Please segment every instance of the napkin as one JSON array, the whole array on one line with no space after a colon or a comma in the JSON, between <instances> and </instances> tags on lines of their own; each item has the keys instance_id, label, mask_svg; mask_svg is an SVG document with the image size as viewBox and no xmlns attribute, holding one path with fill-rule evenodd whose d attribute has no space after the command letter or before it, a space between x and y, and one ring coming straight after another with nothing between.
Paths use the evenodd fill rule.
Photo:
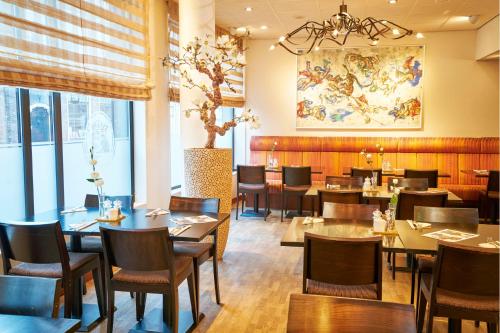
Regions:
<instances>
[{"instance_id":1,"label":"napkin","mask_svg":"<svg viewBox=\"0 0 500 333\"><path fill-rule=\"evenodd\" d=\"M415 230L423 229L427 228L431 228L432 225L430 223L420 222L416 222L411 220L407 220L408 223L410 227L411 228Z\"/></svg>"},{"instance_id":2,"label":"napkin","mask_svg":"<svg viewBox=\"0 0 500 333\"><path fill-rule=\"evenodd\" d=\"M320 223L324 222L324 219L322 218L317 218L309 217L310 216L304 218L303 223L304 225L309 224L316 223Z\"/></svg>"},{"instance_id":3,"label":"napkin","mask_svg":"<svg viewBox=\"0 0 500 333\"><path fill-rule=\"evenodd\" d=\"M500 242L498 241L493 241L491 242L481 243L477 245L484 248L500 248Z\"/></svg>"},{"instance_id":4,"label":"napkin","mask_svg":"<svg viewBox=\"0 0 500 333\"><path fill-rule=\"evenodd\" d=\"M198 216L194 216L175 218L170 219L177 224L182 225L186 225L200 223L204 223L215 222L218 220L217 219L210 217L206 215L202 215Z\"/></svg>"},{"instance_id":5,"label":"napkin","mask_svg":"<svg viewBox=\"0 0 500 333\"><path fill-rule=\"evenodd\" d=\"M145 214L146 217L149 217L161 215L165 215L169 213L169 212L170 211L166 210L160 208L158 208L154 210Z\"/></svg>"},{"instance_id":6,"label":"napkin","mask_svg":"<svg viewBox=\"0 0 500 333\"><path fill-rule=\"evenodd\" d=\"M82 206L78 207L77 207L64 210L59 213L64 214L78 212L82 212L87 211L87 208L86 208Z\"/></svg>"},{"instance_id":7,"label":"napkin","mask_svg":"<svg viewBox=\"0 0 500 333\"><path fill-rule=\"evenodd\" d=\"M169 231L170 235L176 236L180 234L185 231L191 227L190 225L184 225L186 226L178 227L169 228Z\"/></svg>"},{"instance_id":8,"label":"napkin","mask_svg":"<svg viewBox=\"0 0 500 333\"><path fill-rule=\"evenodd\" d=\"M75 231L79 231L84 229L98 222L95 220L93 221L88 222L73 224L69 224L69 228Z\"/></svg>"}]
</instances>

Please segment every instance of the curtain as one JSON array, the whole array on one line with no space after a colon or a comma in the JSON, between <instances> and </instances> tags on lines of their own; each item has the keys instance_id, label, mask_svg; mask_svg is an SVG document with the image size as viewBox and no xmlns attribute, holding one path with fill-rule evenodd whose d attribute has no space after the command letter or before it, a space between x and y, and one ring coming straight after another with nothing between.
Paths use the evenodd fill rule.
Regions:
<instances>
[{"instance_id":1,"label":"curtain","mask_svg":"<svg viewBox=\"0 0 500 333\"><path fill-rule=\"evenodd\" d=\"M148 0L0 0L0 84L76 92L105 97L142 100L150 99L148 27Z\"/></svg>"},{"instance_id":2,"label":"curtain","mask_svg":"<svg viewBox=\"0 0 500 333\"><path fill-rule=\"evenodd\" d=\"M234 107L243 107L245 103L244 82L244 69L242 67L236 71L230 72L228 78L232 86L237 92L232 92L225 84L221 86L221 91L223 98L223 106ZM179 25L178 4L172 1L169 1L169 18L168 22L169 30L169 48L170 56L174 58L179 58ZM179 102L180 75L179 71L171 66L169 74L170 74L169 91L170 101ZM216 26L216 37L223 35L230 35L229 31ZM241 37L238 40L241 48L243 48Z\"/></svg>"}]
</instances>

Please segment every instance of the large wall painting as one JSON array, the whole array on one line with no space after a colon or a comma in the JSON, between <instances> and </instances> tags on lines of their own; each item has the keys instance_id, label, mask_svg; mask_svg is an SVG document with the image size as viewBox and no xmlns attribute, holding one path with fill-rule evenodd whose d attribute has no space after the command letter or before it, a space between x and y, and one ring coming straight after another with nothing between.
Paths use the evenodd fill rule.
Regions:
<instances>
[{"instance_id":1,"label":"large wall painting","mask_svg":"<svg viewBox=\"0 0 500 333\"><path fill-rule=\"evenodd\" d=\"M422 127L422 104L424 61L424 46L389 46L387 47L376 47L325 49L298 57L296 127L301 128L360 129L418 129Z\"/></svg>"}]
</instances>

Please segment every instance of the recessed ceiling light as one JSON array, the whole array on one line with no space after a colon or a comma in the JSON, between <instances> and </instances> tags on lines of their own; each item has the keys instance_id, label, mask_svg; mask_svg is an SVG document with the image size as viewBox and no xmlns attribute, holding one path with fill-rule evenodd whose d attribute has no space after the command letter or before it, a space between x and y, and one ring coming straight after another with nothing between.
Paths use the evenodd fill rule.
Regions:
<instances>
[{"instance_id":1,"label":"recessed ceiling light","mask_svg":"<svg viewBox=\"0 0 500 333\"><path fill-rule=\"evenodd\" d=\"M372 46L376 46L378 44L378 40L372 40L371 44Z\"/></svg>"},{"instance_id":2,"label":"recessed ceiling light","mask_svg":"<svg viewBox=\"0 0 500 333\"><path fill-rule=\"evenodd\" d=\"M238 32L242 32L243 33L247 31L247 28L245 27L239 27L235 30Z\"/></svg>"},{"instance_id":3,"label":"recessed ceiling light","mask_svg":"<svg viewBox=\"0 0 500 333\"><path fill-rule=\"evenodd\" d=\"M245 8L245 11L250 12L254 9L253 8L249 6Z\"/></svg>"},{"instance_id":4,"label":"recessed ceiling light","mask_svg":"<svg viewBox=\"0 0 500 333\"><path fill-rule=\"evenodd\" d=\"M320 49L319 45L318 47L317 45L314 49L314 51L319 51Z\"/></svg>"},{"instance_id":5,"label":"recessed ceiling light","mask_svg":"<svg viewBox=\"0 0 500 333\"><path fill-rule=\"evenodd\" d=\"M270 51L274 50L276 46L274 45L276 44L272 44L269 49Z\"/></svg>"},{"instance_id":6,"label":"recessed ceiling light","mask_svg":"<svg viewBox=\"0 0 500 333\"><path fill-rule=\"evenodd\" d=\"M262 30L266 30L269 28L265 25L263 25L259 28Z\"/></svg>"},{"instance_id":7,"label":"recessed ceiling light","mask_svg":"<svg viewBox=\"0 0 500 333\"><path fill-rule=\"evenodd\" d=\"M389 4L396 4L397 2L397 0L388 0Z\"/></svg>"},{"instance_id":8,"label":"recessed ceiling light","mask_svg":"<svg viewBox=\"0 0 500 333\"><path fill-rule=\"evenodd\" d=\"M419 33L416 33L416 38L419 39L423 39L424 37L424 36L421 32L417 32Z\"/></svg>"},{"instance_id":9,"label":"recessed ceiling light","mask_svg":"<svg viewBox=\"0 0 500 333\"><path fill-rule=\"evenodd\" d=\"M400 33L399 29L396 28L392 30L393 35L400 35Z\"/></svg>"},{"instance_id":10,"label":"recessed ceiling light","mask_svg":"<svg viewBox=\"0 0 500 333\"><path fill-rule=\"evenodd\" d=\"M280 36L278 40L280 42L281 42L285 41L285 37L284 36Z\"/></svg>"}]
</instances>

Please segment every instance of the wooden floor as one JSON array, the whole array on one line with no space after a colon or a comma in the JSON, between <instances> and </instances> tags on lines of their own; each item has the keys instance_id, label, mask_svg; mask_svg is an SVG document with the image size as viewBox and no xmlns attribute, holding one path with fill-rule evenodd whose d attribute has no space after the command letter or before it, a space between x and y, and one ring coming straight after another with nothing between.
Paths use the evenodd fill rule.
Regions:
<instances>
[{"instance_id":1,"label":"wooden floor","mask_svg":"<svg viewBox=\"0 0 500 333\"><path fill-rule=\"evenodd\" d=\"M216 305L213 287L212 266L209 262L201 266L201 310L206 316L194 332L286 332L289 293L301 293L302 273L302 248L280 247L280 240L290 221L279 223L279 212L274 212L267 222L257 219L232 219L230 235L223 261L219 265L222 306ZM398 273L394 282L389 271L384 266L383 293L383 300L405 303L409 303L410 274L406 273ZM117 293L114 332L127 332L135 323L135 304L128 293ZM161 298L157 295L150 295L147 301L146 314L154 308L161 308ZM441 317L434 320L434 332L441 333L447 332L447 321ZM181 308L189 309L189 299L185 282L180 289ZM487 332L484 322L480 328L475 328L472 322L466 321L463 325L463 332ZM86 302L95 302L92 282L88 284L89 292L85 297ZM106 332L106 321L105 320L92 332Z\"/></svg>"}]
</instances>

